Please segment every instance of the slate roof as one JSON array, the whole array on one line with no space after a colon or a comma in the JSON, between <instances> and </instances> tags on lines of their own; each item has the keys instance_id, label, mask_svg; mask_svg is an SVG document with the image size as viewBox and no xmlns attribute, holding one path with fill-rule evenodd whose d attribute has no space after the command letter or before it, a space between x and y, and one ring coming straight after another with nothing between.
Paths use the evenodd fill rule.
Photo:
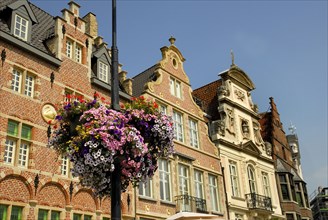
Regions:
<instances>
[{"instance_id":1,"label":"slate roof","mask_svg":"<svg viewBox=\"0 0 328 220\"><path fill-rule=\"evenodd\" d=\"M218 89L222 84L222 80L217 80L212 82L197 89L193 90L192 95L197 103L200 104L201 109L206 112L206 113L212 117L211 120L218 120L220 116L219 117L218 106L219 106L217 93Z\"/></svg>"},{"instance_id":2,"label":"slate roof","mask_svg":"<svg viewBox=\"0 0 328 220\"><path fill-rule=\"evenodd\" d=\"M29 2L28 2L34 14L38 21L38 23L33 24L32 27L31 40L29 44L34 47L42 51L51 55L52 55L47 48L48 47L44 44L45 40L50 39L48 38L54 37L55 23L54 17L49 14L36 6ZM6 6L20 0L1 0L0 3L0 30L10 34L10 30L7 23L4 19L8 19L7 15L8 17L9 10ZM24 42L23 39L22 42Z\"/></svg>"},{"instance_id":3,"label":"slate roof","mask_svg":"<svg viewBox=\"0 0 328 220\"><path fill-rule=\"evenodd\" d=\"M142 72L132 78L133 80L133 96L137 97L141 95L144 90L144 85L148 82L152 81L154 76L154 73L158 66L158 64L156 64L154 65Z\"/></svg>"}]
</instances>

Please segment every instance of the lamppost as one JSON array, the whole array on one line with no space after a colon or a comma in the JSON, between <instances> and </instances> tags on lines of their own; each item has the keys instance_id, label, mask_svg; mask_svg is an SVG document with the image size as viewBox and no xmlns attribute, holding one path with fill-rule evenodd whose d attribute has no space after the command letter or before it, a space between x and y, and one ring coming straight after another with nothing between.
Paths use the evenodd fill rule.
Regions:
<instances>
[{"instance_id":1,"label":"lamppost","mask_svg":"<svg viewBox=\"0 0 328 220\"><path fill-rule=\"evenodd\" d=\"M119 102L119 93L118 70L118 51L116 43L116 0L112 0L112 36L111 59L112 64L111 67L111 108L117 111L121 110L120 109ZM111 180L111 220L121 220L121 170L120 163L119 159L116 159L115 164L115 169L112 173Z\"/></svg>"}]
</instances>

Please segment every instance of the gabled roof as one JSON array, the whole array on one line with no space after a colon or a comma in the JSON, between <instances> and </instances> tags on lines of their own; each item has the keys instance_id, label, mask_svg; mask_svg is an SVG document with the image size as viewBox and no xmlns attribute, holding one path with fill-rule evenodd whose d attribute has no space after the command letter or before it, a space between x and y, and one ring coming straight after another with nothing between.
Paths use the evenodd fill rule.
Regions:
<instances>
[{"instance_id":1,"label":"gabled roof","mask_svg":"<svg viewBox=\"0 0 328 220\"><path fill-rule=\"evenodd\" d=\"M54 57L49 51L44 43L44 41L54 36L55 21L53 16L50 15L41 9L29 2L28 2L31 12L32 20L37 23L32 24L31 42L27 43L31 46ZM0 30L6 33L11 35L10 31L10 27L8 25L6 21L8 18L8 14L11 9L7 6L12 5L17 3L15 2L20 2L20 0L0 0ZM25 43L22 39L21 41ZM35 19L32 17L35 16Z\"/></svg>"},{"instance_id":2,"label":"gabled roof","mask_svg":"<svg viewBox=\"0 0 328 220\"><path fill-rule=\"evenodd\" d=\"M210 83L192 91L192 96L197 99L202 101L201 102L201 109L211 116L213 121L218 120L220 116L219 117L218 106L219 106L218 101L218 97L217 92L219 87L221 86L222 82L221 80L217 80Z\"/></svg>"},{"instance_id":3,"label":"gabled roof","mask_svg":"<svg viewBox=\"0 0 328 220\"><path fill-rule=\"evenodd\" d=\"M141 95L143 93L145 84L153 80L155 76L154 71L158 68L158 64L156 64L154 65L142 72L132 78L133 80L133 86L132 90L133 92L133 96L137 97Z\"/></svg>"},{"instance_id":4,"label":"gabled roof","mask_svg":"<svg viewBox=\"0 0 328 220\"><path fill-rule=\"evenodd\" d=\"M248 76L242 69L237 66L238 65L232 64L234 65L231 65L230 69L221 73L220 76L224 79L230 78L232 81L240 86L245 87L243 88L249 91L256 89L255 88L255 86L251 79Z\"/></svg>"}]
</instances>

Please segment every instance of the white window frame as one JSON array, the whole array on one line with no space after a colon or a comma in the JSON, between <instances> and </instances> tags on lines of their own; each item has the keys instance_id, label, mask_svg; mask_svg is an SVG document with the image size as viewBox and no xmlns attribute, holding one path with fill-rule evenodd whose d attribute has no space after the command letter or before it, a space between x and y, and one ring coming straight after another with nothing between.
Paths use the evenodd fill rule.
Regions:
<instances>
[{"instance_id":1,"label":"white window frame","mask_svg":"<svg viewBox=\"0 0 328 220\"><path fill-rule=\"evenodd\" d=\"M190 145L195 148L199 148L199 144L198 131L198 125L197 121L193 120L194 119L189 119L189 125L190 141Z\"/></svg>"},{"instance_id":2,"label":"white window frame","mask_svg":"<svg viewBox=\"0 0 328 220\"><path fill-rule=\"evenodd\" d=\"M28 20L17 14L15 15L14 32L14 36L15 36L25 41L27 41L28 36L29 20ZM25 25L22 23L25 22ZM20 22L19 20L20 18ZM23 30L24 29L26 30Z\"/></svg>"},{"instance_id":3,"label":"white window frame","mask_svg":"<svg viewBox=\"0 0 328 220\"><path fill-rule=\"evenodd\" d=\"M168 201L170 202L172 201L171 184L171 174L170 161L162 159L159 159L158 164L159 162L159 168L160 186L160 199L164 201Z\"/></svg>"},{"instance_id":4,"label":"white window frame","mask_svg":"<svg viewBox=\"0 0 328 220\"><path fill-rule=\"evenodd\" d=\"M27 73L25 77L25 88L24 93L26 96L33 97L34 93L34 89L35 77L30 74Z\"/></svg>"},{"instance_id":5,"label":"white window frame","mask_svg":"<svg viewBox=\"0 0 328 220\"><path fill-rule=\"evenodd\" d=\"M73 56L72 50L73 48L73 42L72 41L67 39L66 42L66 56L70 58L74 57Z\"/></svg>"},{"instance_id":6,"label":"white window frame","mask_svg":"<svg viewBox=\"0 0 328 220\"><path fill-rule=\"evenodd\" d=\"M109 76L109 66L103 62L101 61L99 61L99 68L98 72L99 70L98 78L102 81L108 83L109 79L108 74Z\"/></svg>"},{"instance_id":7,"label":"white window frame","mask_svg":"<svg viewBox=\"0 0 328 220\"><path fill-rule=\"evenodd\" d=\"M147 177L146 182L140 182L139 185L139 196L147 197L151 198L153 197L152 188L152 179L148 178Z\"/></svg>"},{"instance_id":8,"label":"white window frame","mask_svg":"<svg viewBox=\"0 0 328 220\"><path fill-rule=\"evenodd\" d=\"M173 78L170 78L170 91L171 95L172 95L178 98L181 98L181 82Z\"/></svg>"},{"instance_id":9,"label":"white window frame","mask_svg":"<svg viewBox=\"0 0 328 220\"><path fill-rule=\"evenodd\" d=\"M79 63L83 62L82 61L82 47L80 45L76 44L75 45L75 61Z\"/></svg>"},{"instance_id":10,"label":"white window frame","mask_svg":"<svg viewBox=\"0 0 328 220\"><path fill-rule=\"evenodd\" d=\"M21 70L16 68L14 68L12 72L12 76L11 89L15 92L19 93L32 98L34 97L34 90L36 77L32 74L29 72L25 70ZM23 80L24 78L24 82Z\"/></svg>"},{"instance_id":11,"label":"white window frame","mask_svg":"<svg viewBox=\"0 0 328 220\"><path fill-rule=\"evenodd\" d=\"M70 168L69 161L69 160L67 156L62 156L61 163L61 175L66 176L68 176L69 172L69 166Z\"/></svg>"},{"instance_id":12,"label":"white window frame","mask_svg":"<svg viewBox=\"0 0 328 220\"><path fill-rule=\"evenodd\" d=\"M13 69L12 78L12 82L11 87L13 91L20 93L21 91L22 79L22 75L23 75L22 71L16 70L18 69Z\"/></svg>"},{"instance_id":13,"label":"white window frame","mask_svg":"<svg viewBox=\"0 0 328 220\"><path fill-rule=\"evenodd\" d=\"M183 127L184 129L183 119L183 115L181 113L174 110L173 112L173 116L174 132L174 136L175 140L177 140L181 142L184 142L184 134Z\"/></svg>"},{"instance_id":14,"label":"white window frame","mask_svg":"<svg viewBox=\"0 0 328 220\"><path fill-rule=\"evenodd\" d=\"M271 197L271 195L270 182L268 173L264 172L262 172L262 176L263 190L264 195L268 197Z\"/></svg>"},{"instance_id":15,"label":"white window frame","mask_svg":"<svg viewBox=\"0 0 328 220\"><path fill-rule=\"evenodd\" d=\"M203 173L201 171L195 170L194 173L194 179L195 193L195 197L202 199L204 199L205 198L204 193L204 188Z\"/></svg>"},{"instance_id":16,"label":"white window frame","mask_svg":"<svg viewBox=\"0 0 328 220\"><path fill-rule=\"evenodd\" d=\"M179 194L182 195L190 195L190 186L189 171L189 167L185 165L182 164L178 164L178 168L179 182Z\"/></svg>"},{"instance_id":17,"label":"white window frame","mask_svg":"<svg viewBox=\"0 0 328 220\"><path fill-rule=\"evenodd\" d=\"M230 161L229 162L230 179L231 182L232 196L239 197L240 197L239 184L238 170L236 162Z\"/></svg>"},{"instance_id":18,"label":"white window frame","mask_svg":"<svg viewBox=\"0 0 328 220\"><path fill-rule=\"evenodd\" d=\"M250 193L257 193L256 180L256 176L254 167L250 165L249 164L247 168L248 180Z\"/></svg>"},{"instance_id":19,"label":"white window frame","mask_svg":"<svg viewBox=\"0 0 328 220\"><path fill-rule=\"evenodd\" d=\"M29 151L31 143L31 138L30 136L27 140L22 135L22 128L25 126L29 128L29 132L32 133L32 127L28 125L16 121L10 120L13 122L17 124L17 134L12 135L8 133L6 138L4 156L4 163L7 164L12 165L24 168L28 168L29 156ZM9 122L8 120L7 128L8 128Z\"/></svg>"},{"instance_id":20,"label":"white window frame","mask_svg":"<svg viewBox=\"0 0 328 220\"><path fill-rule=\"evenodd\" d=\"M220 210L220 205L219 196L218 192L219 192L218 188L218 184L217 177L213 175L209 174L208 176L209 180L209 185L208 185L210 193L211 209L212 211L219 212Z\"/></svg>"},{"instance_id":21,"label":"white window frame","mask_svg":"<svg viewBox=\"0 0 328 220\"><path fill-rule=\"evenodd\" d=\"M159 107L160 105L159 110L160 112L166 115L167 113L167 106L160 104Z\"/></svg>"}]
</instances>

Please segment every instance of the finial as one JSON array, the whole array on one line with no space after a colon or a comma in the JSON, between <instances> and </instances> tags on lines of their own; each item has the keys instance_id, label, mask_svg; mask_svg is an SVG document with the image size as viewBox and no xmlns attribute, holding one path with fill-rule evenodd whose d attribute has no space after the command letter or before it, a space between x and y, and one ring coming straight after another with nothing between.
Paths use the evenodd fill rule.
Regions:
<instances>
[{"instance_id":1,"label":"finial","mask_svg":"<svg viewBox=\"0 0 328 220\"><path fill-rule=\"evenodd\" d=\"M230 52L231 54L232 63L231 66L232 66L236 65L234 63L234 54L232 48Z\"/></svg>"},{"instance_id":2,"label":"finial","mask_svg":"<svg viewBox=\"0 0 328 220\"><path fill-rule=\"evenodd\" d=\"M288 128L292 134L295 134L296 132L296 126L292 124L292 121L290 124L290 127Z\"/></svg>"},{"instance_id":3,"label":"finial","mask_svg":"<svg viewBox=\"0 0 328 220\"><path fill-rule=\"evenodd\" d=\"M174 45L176 39L172 36L169 38L169 42L172 44L170 45Z\"/></svg>"}]
</instances>

